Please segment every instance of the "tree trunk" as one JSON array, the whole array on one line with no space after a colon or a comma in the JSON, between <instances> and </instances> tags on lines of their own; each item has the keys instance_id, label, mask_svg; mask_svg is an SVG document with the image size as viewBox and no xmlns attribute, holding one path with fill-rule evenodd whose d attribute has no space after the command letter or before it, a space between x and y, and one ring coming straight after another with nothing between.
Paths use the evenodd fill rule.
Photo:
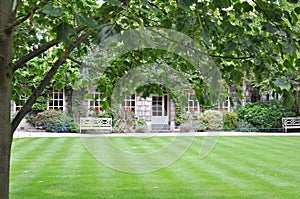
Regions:
<instances>
[{"instance_id":1,"label":"tree trunk","mask_svg":"<svg viewBox=\"0 0 300 199\"><path fill-rule=\"evenodd\" d=\"M12 134L10 121L11 117L10 112L11 103L10 101L11 97L12 85L12 70L9 64L11 63L12 59L12 54L13 30L11 26L15 19L15 14L12 8L12 0L0 0L0 198L5 199L9 198L9 183L10 161L10 156L12 141Z\"/></svg>"},{"instance_id":2,"label":"tree trunk","mask_svg":"<svg viewBox=\"0 0 300 199\"><path fill-rule=\"evenodd\" d=\"M11 71L9 67L5 63L5 59L0 58L0 198L5 199L9 197L9 176L10 160L10 156L12 141L12 134L10 120L11 115L10 113L11 101L10 103L11 95L11 81L12 83L11 75ZM2 55L3 49L2 47L5 46L0 38L0 44L1 48L0 52L0 56Z\"/></svg>"},{"instance_id":3,"label":"tree trunk","mask_svg":"<svg viewBox=\"0 0 300 199\"><path fill-rule=\"evenodd\" d=\"M1 199L5 199L9 198L9 178L10 160L10 156L12 141L12 136L10 120L10 108L11 82L11 78L4 72L3 71L1 65L1 60L0 62L0 197ZM0 46L2 46L1 43L0 41Z\"/></svg>"},{"instance_id":4,"label":"tree trunk","mask_svg":"<svg viewBox=\"0 0 300 199\"><path fill-rule=\"evenodd\" d=\"M3 199L8 199L9 197L9 184L10 164L10 156L12 139L8 136L6 135L9 135L2 131L1 132L0 145L1 145L0 150L0 198ZM1 131L3 128L1 126Z\"/></svg>"}]
</instances>

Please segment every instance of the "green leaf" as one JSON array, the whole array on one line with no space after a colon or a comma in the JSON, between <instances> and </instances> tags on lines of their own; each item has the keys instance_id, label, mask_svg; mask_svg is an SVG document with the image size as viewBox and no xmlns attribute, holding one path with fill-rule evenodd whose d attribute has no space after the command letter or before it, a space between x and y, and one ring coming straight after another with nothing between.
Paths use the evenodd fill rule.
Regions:
<instances>
[{"instance_id":1,"label":"green leaf","mask_svg":"<svg viewBox=\"0 0 300 199\"><path fill-rule=\"evenodd\" d=\"M286 78L280 77L275 79L274 84L282 90L286 90L289 91L291 87L291 85L287 80Z\"/></svg>"},{"instance_id":2,"label":"green leaf","mask_svg":"<svg viewBox=\"0 0 300 199\"><path fill-rule=\"evenodd\" d=\"M240 93L236 93L236 95L238 98L243 100L244 98L244 96Z\"/></svg>"},{"instance_id":3,"label":"green leaf","mask_svg":"<svg viewBox=\"0 0 300 199\"><path fill-rule=\"evenodd\" d=\"M295 12L291 12L291 17L294 24L296 24L298 22L299 18L299 16L297 16L300 14L300 9L299 7L299 11L298 15L297 14L295 9Z\"/></svg>"},{"instance_id":4,"label":"green leaf","mask_svg":"<svg viewBox=\"0 0 300 199\"><path fill-rule=\"evenodd\" d=\"M233 70L235 71L232 71L230 75L231 79L235 82L242 82L242 78L244 75L241 71L237 70Z\"/></svg>"},{"instance_id":5,"label":"green leaf","mask_svg":"<svg viewBox=\"0 0 300 199\"><path fill-rule=\"evenodd\" d=\"M238 2L239 3L235 3L233 6L234 9L237 13L241 13L242 9L242 4Z\"/></svg>"},{"instance_id":6,"label":"green leaf","mask_svg":"<svg viewBox=\"0 0 300 199\"><path fill-rule=\"evenodd\" d=\"M298 58L295 62L295 66L298 67L300 66L300 58Z\"/></svg>"},{"instance_id":7,"label":"green leaf","mask_svg":"<svg viewBox=\"0 0 300 199\"><path fill-rule=\"evenodd\" d=\"M275 27L271 24L267 22L266 23L262 23L262 30L266 30L267 32L274 33L277 31L276 27Z\"/></svg>"},{"instance_id":8,"label":"green leaf","mask_svg":"<svg viewBox=\"0 0 300 199\"><path fill-rule=\"evenodd\" d=\"M62 90L63 89L65 84L61 81L59 81L55 83L55 88L58 90Z\"/></svg>"},{"instance_id":9,"label":"green leaf","mask_svg":"<svg viewBox=\"0 0 300 199\"><path fill-rule=\"evenodd\" d=\"M237 44L233 42L231 42L228 44L227 45L225 48L224 52L228 54L229 53L237 48Z\"/></svg>"},{"instance_id":10,"label":"green leaf","mask_svg":"<svg viewBox=\"0 0 300 199\"><path fill-rule=\"evenodd\" d=\"M214 3L216 7L223 8L229 8L231 5L231 0L214 0L213 3Z\"/></svg>"},{"instance_id":11,"label":"green leaf","mask_svg":"<svg viewBox=\"0 0 300 199\"><path fill-rule=\"evenodd\" d=\"M76 17L79 24L87 26L92 29L96 29L98 26L98 25L97 21L91 18L84 15L82 16L78 16L77 14L77 17Z\"/></svg>"},{"instance_id":12,"label":"green leaf","mask_svg":"<svg viewBox=\"0 0 300 199\"><path fill-rule=\"evenodd\" d=\"M294 7L294 10L299 16L300 12L300 7L296 7L295 9Z\"/></svg>"},{"instance_id":13,"label":"green leaf","mask_svg":"<svg viewBox=\"0 0 300 199\"><path fill-rule=\"evenodd\" d=\"M284 67L291 71L295 70L294 69L293 64L292 66L292 61L288 60L285 60L283 64Z\"/></svg>"},{"instance_id":14,"label":"green leaf","mask_svg":"<svg viewBox=\"0 0 300 199\"><path fill-rule=\"evenodd\" d=\"M286 0L290 3L297 4L298 2L298 0Z\"/></svg>"},{"instance_id":15,"label":"green leaf","mask_svg":"<svg viewBox=\"0 0 300 199\"><path fill-rule=\"evenodd\" d=\"M106 2L112 5L120 7L122 4L119 0L103 0Z\"/></svg>"},{"instance_id":16,"label":"green leaf","mask_svg":"<svg viewBox=\"0 0 300 199\"><path fill-rule=\"evenodd\" d=\"M254 57L254 64L256 65L260 65L261 64L261 60L256 57Z\"/></svg>"},{"instance_id":17,"label":"green leaf","mask_svg":"<svg viewBox=\"0 0 300 199\"><path fill-rule=\"evenodd\" d=\"M237 85L236 88L237 90L242 91L244 90L242 86Z\"/></svg>"},{"instance_id":18,"label":"green leaf","mask_svg":"<svg viewBox=\"0 0 300 199\"><path fill-rule=\"evenodd\" d=\"M148 0L142 0L144 4L145 4L155 13L163 12L161 10L155 7L154 7L151 5L150 4Z\"/></svg>"},{"instance_id":19,"label":"green leaf","mask_svg":"<svg viewBox=\"0 0 300 199\"><path fill-rule=\"evenodd\" d=\"M296 52L296 50L294 46L292 46L294 45L289 42L285 42L284 47L282 51L282 52L292 54Z\"/></svg>"},{"instance_id":20,"label":"green leaf","mask_svg":"<svg viewBox=\"0 0 300 199\"><path fill-rule=\"evenodd\" d=\"M272 20L276 22L280 22L283 21L281 15L282 17L282 10L278 9L270 9L265 11L266 13L271 19ZM269 4L268 6L270 6Z\"/></svg>"},{"instance_id":21,"label":"green leaf","mask_svg":"<svg viewBox=\"0 0 300 199\"><path fill-rule=\"evenodd\" d=\"M57 26L56 29L56 38L58 41L67 42L70 40L70 36L75 33L74 27L69 24L65 22L63 22Z\"/></svg>"},{"instance_id":22,"label":"green leaf","mask_svg":"<svg viewBox=\"0 0 300 199\"><path fill-rule=\"evenodd\" d=\"M98 35L99 42L100 42L111 36L112 36L118 33L118 31L115 25L106 24L102 26L101 25L100 31Z\"/></svg>"},{"instance_id":23,"label":"green leaf","mask_svg":"<svg viewBox=\"0 0 300 199\"><path fill-rule=\"evenodd\" d=\"M50 16L57 17L61 15L62 11L62 9L60 8L56 8L51 5L52 4L48 4L44 6L41 11L43 11L41 12Z\"/></svg>"},{"instance_id":24,"label":"green leaf","mask_svg":"<svg viewBox=\"0 0 300 199\"><path fill-rule=\"evenodd\" d=\"M186 10L190 8L189 7L195 3L196 5L197 1L198 0L178 0L178 7L179 7Z\"/></svg>"},{"instance_id":25,"label":"green leaf","mask_svg":"<svg viewBox=\"0 0 300 199\"><path fill-rule=\"evenodd\" d=\"M290 92L286 91L283 93L283 104L288 105L286 106L292 107L293 103L295 102L295 98L294 97Z\"/></svg>"},{"instance_id":26,"label":"green leaf","mask_svg":"<svg viewBox=\"0 0 300 199\"><path fill-rule=\"evenodd\" d=\"M292 19L288 11L284 10L283 12L285 17L286 17L291 24L292 24Z\"/></svg>"},{"instance_id":27,"label":"green leaf","mask_svg":"<svg viewBox=\"0 0 300 199\"><path fill-rule=\"evenodd\" d=\"M201 35L203 38L204 43L209 46L211 45L210 39L208 34L206 30L204 29L201 30Z\"/></svg>"},{"instance_id":28,"label":"green leaf","mask_svg":"<svg viewBox=\"0 0 300 199\"><path fill-rule=\"evenodd\" d=\"M85 96L85 99L93 99L93 95L91 93L87 93Z\"/></svg>"},{"instance_id":29,"label":"green leaf","mask_svg":"<svg viewBox=\"0 0 300 199\"><path fill-rule=\"evenodd\" d=\"M107 102L101 102L101 107L103 110L107 110L109 107L109 103Z\"/></svg>"},{"instance_id":30,"label":"green leaf","mask_svg":"<svg viewBox=\"0 0 300 199\"><path fill-rule=\"evenodd\" d=\"M249 2L243 2L242 5L244 12L248 12L253 11L253 6L250 5Z\"/></svg>"},{"instance_id":31,"label":"green leaf","mask_svg":"<svg viewBox=\"0 0 300 199\"><path fill-rule=\"evenodd\" d=\"M147 9L143 8L140 8L140 12L141 11L147 14L151 14L151 11Z\"/></svg>"}]
</instances>

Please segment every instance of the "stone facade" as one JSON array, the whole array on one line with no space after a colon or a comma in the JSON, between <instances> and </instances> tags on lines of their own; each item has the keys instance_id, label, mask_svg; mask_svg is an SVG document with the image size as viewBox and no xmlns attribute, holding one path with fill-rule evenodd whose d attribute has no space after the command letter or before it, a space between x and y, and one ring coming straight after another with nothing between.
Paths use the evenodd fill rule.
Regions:
<instances>
[{"instance_id":1,"label":"stone facade","mask_svg":"<svg viewBox=\"0 0 300 199\"><path fill-rule=\"evenodd\" d=\"M175 128L176 108L176 104L172 101L166 92L163 96L159 96L155 94L150 94L149 97L144 98L139 94L136 93L131 96L125 97L124 101L122 105L125 110L133 112L136 119L144 119L151 131L157 128L160 130L169 130L173 131ZM211 108L228 111L235 111L238 105L245 105L248 101L252 101L252 91L247 83L243 82L237 89L236 85L229 88L230 95L231 95L233 100L234 106L230 106L228 100ZM65 112L72 111L72 91L69 90L65 91L66 90L59 91L53 90L52 97L53 99L47 103L49 109L59 109ZM185 106L185 111L195 112L200 114L202 110L198 103L195 99L195 94L192 89L188 94L188 103L186 108ZM93 101L96 99L90 99L82 103L82 105L86 110L95 109L100 110L100 101ZM17 110L21 108L21 107L12 102L11 110L13 116ZM100 93L95 91L93 92L94 96L100 97ZM244 96L244 99L240 99L238 95Z\"/></svg>"}]
</instances>

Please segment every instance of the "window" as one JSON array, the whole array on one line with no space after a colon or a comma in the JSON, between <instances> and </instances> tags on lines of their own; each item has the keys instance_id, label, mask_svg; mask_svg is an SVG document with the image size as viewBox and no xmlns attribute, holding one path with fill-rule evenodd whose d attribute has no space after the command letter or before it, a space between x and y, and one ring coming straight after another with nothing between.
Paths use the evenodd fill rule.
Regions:
<instances>
[{"instance_id":1,"label":"window","mask_svg":"<svg viewBox=\"0 0 300 199\"><path fill-rule=\"evenodd\" d=\"M188 103L186 107L186 111L197 112L201 111L200 110L199 104L195 94L195 92L196 91L192 90L188 93L187 98L188 96Z\"/></svg>"},{"instance_id":2,"label":"window","mask_svg":"<svg viewBox=\"0 0 300 199\"><path fill-rule=\"evenodd\" d=\"M159 96L153 96L152 99L152 116L163 116L163 97Z\"/></svg>"},{"instance_id":3,"label":"window","mask_svg":"<svg viewBox=\"0 0 300 199\"><path fill-rule=\"evenodd\" d=\"M135 97L136 98L135 94L134 94L130 96L125 96L125 97L124 101L122 105L124 109L124 110L129 111L135 112L135 105L136 101Z\"/></svg>"},{"instance_id":4,"label":"window","mask_svg":"<svg viewBox=\"0 0 300 199\"><path fill-rule=\"evenodd\" d=\"M227 101L221 103L220 101L219 103L219 109L228 110L229 104L229 100L225 100Z\"/></svg>"},{"instance_id":5,"label":"window","mask_svg":"<svg viewBox=\"0 0 300 199\"><path fill-rule=\"evenodd\" d=\"M21 95L19 99L19 102L16 102L15 105L15 110L14 111L16 112L20 110L22 108L26 101L27 100L26 95Z\"/></svg>"},{"instance_id":6,"label":"window","mask_svg":"<svg viewBox=\"0 0 300 199\"><path fill-rule=\"evenodd\" d=\"M64 110L64 91L65 90L59 91L53 88L52 93L50 96L50 100L48 102L48 109L60 110Z\"/></svg>"},{"instance_id":7,"label":"window","mask_svg":"<svg viewBox=\"0 0 300 199\"><path fill-rule=\"evenodd\" d=\"M91 92L91 97L92 98L88 99L88 109L90 110L101 111L100 96L100 92L97 90L95 90Z\"/></svg>"}]
</instances>

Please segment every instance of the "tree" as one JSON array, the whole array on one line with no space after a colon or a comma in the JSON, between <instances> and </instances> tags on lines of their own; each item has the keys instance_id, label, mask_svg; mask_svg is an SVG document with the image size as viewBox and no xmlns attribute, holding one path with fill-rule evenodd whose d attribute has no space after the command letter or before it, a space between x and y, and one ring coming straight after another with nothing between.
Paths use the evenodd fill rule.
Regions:
<instances>
[{"instance_id":1,"label":"tree","mask_svg":"<svg viewBox=\"0 0 300 199\"><path fill-rule=\"evenodd\" d=\"M0 198L8 198L10 156L13 133L22 119L30 110L35 101L63 66L69 68L67 60L77 61L72 56L81 57L86 51L86 47L93 39L103 39L122 30L141 27L160 27L173 29L186 34L201 44L205 51L201 53L211 56L218 65L226 81L231 84L241 82L245 77L252 75L259 83L267 76L270 80L270 86L276 89L284 95L286 101L292 103L296 101L290 93L297 88L299 80L299 48L300 44L299 27L299 20L300 8L297 0L275 2L259 0L245 1L215 0L211 1L205 0L200 1L196 0L106 0L107 3L100 6L93 0L84 0L54 1L44 0L34 1L0 0L0 132ZM14 89L19 88L24 71L41 76L40 82L36 82L32 85L33 89L26 91L30 96L15 118L11 122L10 109L11 98L17 99L20 92L13 92ZM183 63L182 67L186 67L187 75L200 81L190 69L188 64ZM36 69L41 61L46 63L44 76ZM168 56L165 60L176 59L176 56ZM135 58L128 55L131 62L136 62ZM45 57L44 53L52 51L51 54ZM125 62L121 67L128 69Z\"/></svg>"},{"instance_id":2,"label":"tree","mask_svg":"<svg viewBox=\"0 0 300 199\"><path fill-rule=\"evenodd\" d=\"M272 89L284 96L284 100L287 105L299 102L292 93L298 89L300 76L299 73L299 42L300 38L299 33L299 19L300 9L298 1L278 1L274 2L258 0L252 1L231 1L227 0L203 1L143 1L143 4L136 0L132 0L129 6L130 9L124 10L118 24L121 29L144 27L160 27L174 29L184 33L196 40L203 46L205 52L200 52L208 55L213 58L218 65L223 75L223 77L229 85L238 85L245 81L249 81L256 87L263 91ZM125 72L136 65L151 62L143 57L150 57L154 58L161 55L158 51L154 51L145 56L145 52L136 52L123 58L130 61L121 61L116 63L114 70L121 69L106 78L105 84L114 85L114 81ZM175 63L183 63L184 68L191 69L189 65L180 59L173 56ZM204 99L198 92L199 99ZM179 64L175 64L174 68L178 67ZM194 80L195 86L199 85ZM147 92L148 88L143 90ZM203 89L198 90L201 93Z\"/></svg>"},{"instance_id":3,"label":"tree","mask_svg":"<svg viewBox=\"0 0 300 199\"><path fill-rule=\"evenodd\" d=\"M82 42L88 42L90 37L94 34L101 25L107 23L110 19L106 16L110 13L111 19L122 10L121 5L126 7L130 0L116 1L107 1L111 4L106 4L100 7L94 0L70 1L66 2L43 0L45 1L32 1L0 0L0 71L0 132L0 198L9 198L9 179L10 157L13 133L22 119L30 110L32 106L38 97L43 91L60 68L60 66L64 65L69 56L76 50L77 55L85 51L79 47ZM34 89L30 92L30 96L15 118L11 122L10 107L13 88L12 86L18 76L16 71L24 69L36 69L32 63L35 60L42 59L44 53L51 50L52 55L49 59L48 66L48 70ZM43 61L48 61L44 57Z\"/></svg>"}]
</instances>

